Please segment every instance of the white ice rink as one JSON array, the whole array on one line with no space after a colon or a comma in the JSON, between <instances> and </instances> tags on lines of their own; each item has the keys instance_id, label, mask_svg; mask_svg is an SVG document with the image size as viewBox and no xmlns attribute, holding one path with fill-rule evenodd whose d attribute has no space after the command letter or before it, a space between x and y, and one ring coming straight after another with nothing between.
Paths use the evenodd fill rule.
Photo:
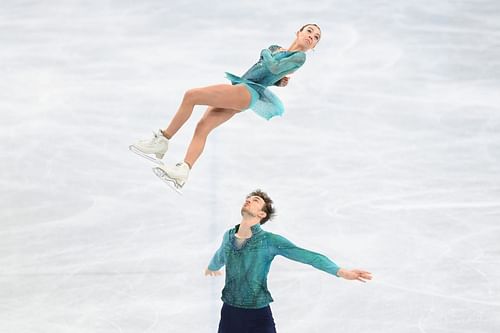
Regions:
<instances>
[{"instance_id":1,"label":"white ice rink","mask_svg":"<svg viewBox=\"0 0 500 333\"><path fill-rule=\"evenodd\" d=\"M0 333L161 332L216 332L221 304L220 295L224 278L205 278L202 273L221 240L223 232L240 221L239 209L246 194L256 188L265 189L275 201L279 216L263 228L283 235L300 246L326 254L340 266L371 270L375 280L366 284L343 280L280 257L274 261L268 283L275 302L271 304L279 333L417 333L500 333L500 4L497 0L389 1L322 0L312 1L162 1L76 0L60 1L3 0L0 9ZM289 47L300 25L313 22L322 26L322 41L285 88L272 87L286 105L285 116L267 122L247 110L214 132L181 197L152 175L151 164L128 151L128 145L167 125L187 88L226 82L223 71L241 74L257 61L261 49L275 43ZM182 159L196 123L205 108L197 107L189 122L172 141L166 162L174 163Z\"/></svg>"}]
</instances>

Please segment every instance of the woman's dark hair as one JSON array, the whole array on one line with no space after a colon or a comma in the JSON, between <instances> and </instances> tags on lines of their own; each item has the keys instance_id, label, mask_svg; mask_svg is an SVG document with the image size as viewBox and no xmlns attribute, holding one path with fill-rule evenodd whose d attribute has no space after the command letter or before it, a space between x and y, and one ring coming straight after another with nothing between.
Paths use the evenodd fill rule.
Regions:
<instances>
[{"instance_id":1,"label":"woman's dark hair","mask_svg":"<svg viewBox=\"0 0 500 333\"><path fill-rule=\"evenodd\" d=\"M312 26L316 26L320 31L321 33L321 29L317 24L313 23L310 23L312 24L305 24L305 25L301 27L299 31L303 31L306 27L312 25Z\"/></svg>"},{"instance_id":2,"label":"woman's dark hair","mask_svg":"<svg viewBox=\"0 0 500 333\"><path fill-rule=\"evenodd\" d=\"M275 216L275 209L273 205L273 201L268 195L268 194L259 189L257 189L249 194L247 197L256 196L260 197L264 202L264 206L262 209L266 214L266 215L260 222L261 225L264 224Z\"/></svg>"}]
</instances>

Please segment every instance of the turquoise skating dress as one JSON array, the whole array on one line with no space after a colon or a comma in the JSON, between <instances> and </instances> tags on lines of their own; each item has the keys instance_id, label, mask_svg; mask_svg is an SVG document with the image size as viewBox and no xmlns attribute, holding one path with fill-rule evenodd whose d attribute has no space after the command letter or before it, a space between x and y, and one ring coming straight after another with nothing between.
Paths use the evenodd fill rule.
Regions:
<instances>
[{"instance_id":1,"label":"turquoise skating dress","mask_svg":"<svg viewBox=\"0 0 500 333\"><path fill-rule=\"evenodd\" d=\"M272 85L277 85L282 78L295 71L303 65L306 59L305 53L301 51L289 51L279 50L282 48L277 45L271 45L270 47L261 51L260 60L254 65L241 77L226 72L226 77L231 81L233 85L240 84L244 84L251 94L251 101L249 107L260 116L268 120L275 116L281 116L284 112L284 107L280 99L267 88Z\"/></svg>"}]
</instances>

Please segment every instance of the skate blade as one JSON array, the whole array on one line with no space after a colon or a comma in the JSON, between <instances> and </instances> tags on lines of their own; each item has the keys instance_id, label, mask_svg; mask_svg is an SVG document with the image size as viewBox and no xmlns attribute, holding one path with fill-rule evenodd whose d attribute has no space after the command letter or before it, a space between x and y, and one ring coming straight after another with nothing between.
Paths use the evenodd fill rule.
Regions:
<instances>
[{"instance_id":1,"label":"skate blade","mask_svg":"<svg viewBox=\"0 0 500 333\"><path fill-rule=\"evenodd\" d=\"M129 145L129 150L142 157L152 162L159 165L164 165L164 163L160 160L151 156L148 155L139 150L138 148L133 145Z\"/></svg>"},{"instance_id":2,"label":"skate blade","mask_svg":"<svg viewBox=\"0 0 500 333\"><path fill-rule=\"evenodd\" d=\"M168 185L170 187L176 191L179 195L182 195L182 187L179 185L177 183L174 179L170 178L164 170L158 167L156 167L152 169L155 175Z\"/></svg>"}]
</instances>

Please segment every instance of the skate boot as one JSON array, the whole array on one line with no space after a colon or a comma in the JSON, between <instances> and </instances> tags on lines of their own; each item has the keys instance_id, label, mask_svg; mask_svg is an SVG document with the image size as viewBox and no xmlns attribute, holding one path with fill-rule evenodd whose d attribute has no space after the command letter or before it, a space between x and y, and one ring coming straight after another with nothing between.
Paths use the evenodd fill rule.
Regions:
<instances>
[{"instance_id":1,"label":"skate boot","mask_svg":"<svg viewBox=\"0 0 500 333\"><path fill-rule=\"evenodd\" d=\"M182 162L182 163L178 163L174 166L161 165L158 167L153 168L153 172L161 179L173 188L180 193L188 178L190 170L188 163Z\"/></svg>"},{"instance_id":2,"label":"skate boot","mask_svg":"<svg viewBox=\"0 0 500 333\"><path fill-rule=\"evenodd\" d=\"M163 164L161 161L168 149L169 140L163 135L161 129L157 132L153 132L153 138L144 140L141 140L134 144L129 146L129 149L133 152L149 160L161 165ZM155 158L149 155L150 154L153 154L157 157Z\"/></svg>"}]
</instances>

